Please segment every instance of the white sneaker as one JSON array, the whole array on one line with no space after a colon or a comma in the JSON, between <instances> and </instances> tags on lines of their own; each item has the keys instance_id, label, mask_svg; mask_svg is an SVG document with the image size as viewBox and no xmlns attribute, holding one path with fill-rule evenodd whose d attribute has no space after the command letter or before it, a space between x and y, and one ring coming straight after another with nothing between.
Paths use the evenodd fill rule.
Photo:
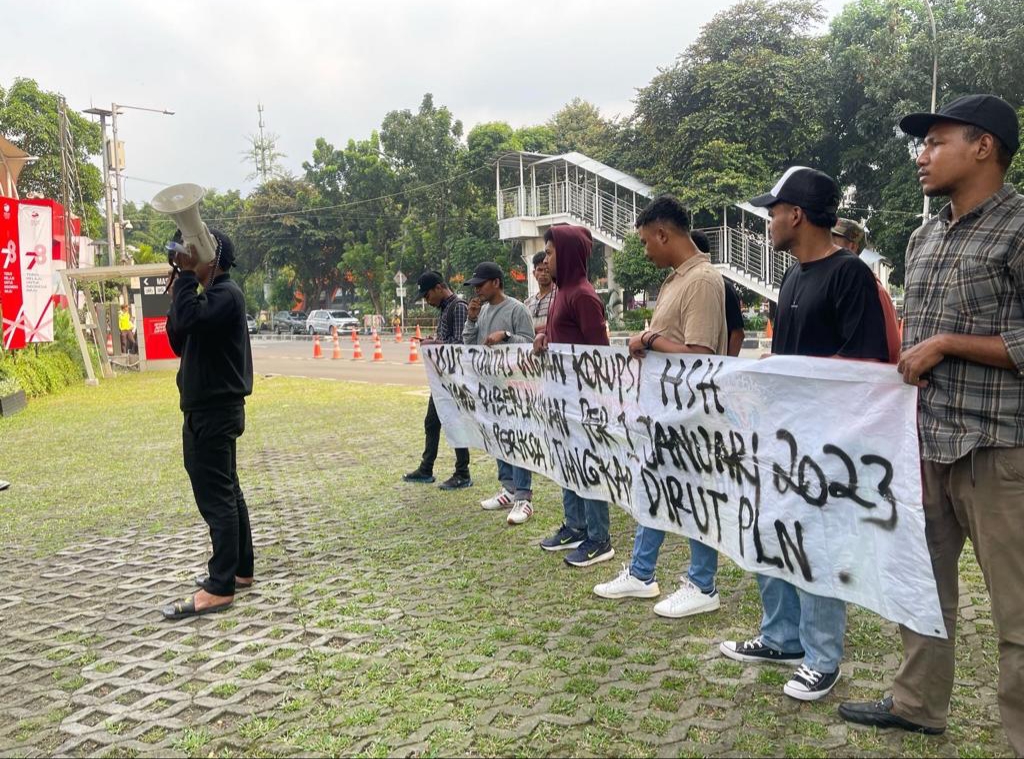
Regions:
<instances>
[{"instance_id":1,"label":"white sneaker","mask_svg":"<svg viewBox=\"0 0 1024 759\"><path fill-rule=\"evenodd\" d=\"M481 507L485 510L499 510L509 508L513 505L514 495L502 486L502 489L493 497L480 502Z\"/></svg>"},{"instance_id":2,"label":"white sneaker","mask_svg":"<svg viewBox=\"0 0 1024 759\"><path fill-rule=\"evenodd\" d=\"M720 608L720 598L716 588L711 594L705 594L687 578L684 578L679 589L667 598L654 606L654 611L657 615L670 618L680 618L692 615L713 611Z\"/></svg>"},{"instance_id":3,"label":"white sneaker","mask_svg":"<svg viewBox=\"0 0 1024 759\"><path fill-rule=\"evenodd\" d=\"M522 524L529 520L533 513L532 501L525 499L516 500L512 509L507 516L507 523L511 525L517 525Z\"/></svg>"},{"instance_id":4,"label":"white sneaker","mask_svg":"<svg viewBox=\"0 0 1024 759\"><path fill-rule=\"evenodd\" d=\"M617 599L630 597L639 598L653 598L660 595L660 589L656 580L645 582L631 575L627 564L623 564L622 572L614 579L608 582L596 585L592 591L599 597L610 599Z\"/></svg>"}]
</instances>

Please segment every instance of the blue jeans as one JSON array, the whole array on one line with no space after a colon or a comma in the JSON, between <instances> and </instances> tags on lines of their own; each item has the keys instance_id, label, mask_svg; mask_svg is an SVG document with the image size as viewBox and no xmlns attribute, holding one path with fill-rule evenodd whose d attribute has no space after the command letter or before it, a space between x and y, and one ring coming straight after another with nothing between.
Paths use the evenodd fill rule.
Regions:
<instances>
[{"instance_id":1,"label":"blue jeans","mask_svg":"<svg viewBox=\"0 0 1024 759\"><path fill-rule=\"evenodd\" d=\"M581 497L573 491L563 488L563 506L566 526L577 532L585 532L589 540L603 544L609 540L610 519L608 503L603 501L587 499Z\"/></svg>"},{"instance_id":2,"label":"blue jeans","mask_svg":"<svg viewBox=\"0 0 1024 759\"><path fill-rule=\"evenodd\" d=\"M646 582L653 579L660 549L666 535L665 531L638 525L635 538L630 568L630 575ZM704 593L710 593L714 590L718 563L718 552L697 540L689 539L691 559L687 574L690 581Z\"/></svg>"},{"instance_id":3,"label":"blue jeans","mask_svg":"<svg viewBox=\"0 0 1024 759\"><path fill-rule=\"evenodd\" d=\"M496 459L498 470L498 478L504 488L514 494L515 500L532 500L532 474L530 470L515 466L500 459Z\"/></svg>"},{"instance_id":4,"label":"blue jeans","mask_svg":"<svg viewBox=\"0 0 1024 759\"><path fill-rule=\"evenodd\" d=\"M805 655L804 664L814 670L827 673L838 669L843 655L846 620L846 603L840 600L811 594L783 580L758 574L757 578L764 610L760 634L765 645L785 653L798 653L802 650Z\"/></svg>"}]
</instances>

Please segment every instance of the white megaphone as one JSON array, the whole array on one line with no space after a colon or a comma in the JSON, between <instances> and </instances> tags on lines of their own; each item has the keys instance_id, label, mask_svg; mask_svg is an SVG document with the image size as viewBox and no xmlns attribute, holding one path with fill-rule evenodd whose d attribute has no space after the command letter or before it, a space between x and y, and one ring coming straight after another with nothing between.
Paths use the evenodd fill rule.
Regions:
<instances>
[{"instance_id":1,"label":"white megaphone","mask_svg":"<svg viewBox=\"0 0 1024 759\"><path fill-rule=\"evenodd\" d=\"M196 184L184 183L168 187L158 193L151 202L152 207L157 211L171 216L182 234L183 242L194 247L200 260L205 263L211 262L215 258L217 247L216 241L199 215L199 204L205 193L205 189Z\"/></svg>"}]
</instances>

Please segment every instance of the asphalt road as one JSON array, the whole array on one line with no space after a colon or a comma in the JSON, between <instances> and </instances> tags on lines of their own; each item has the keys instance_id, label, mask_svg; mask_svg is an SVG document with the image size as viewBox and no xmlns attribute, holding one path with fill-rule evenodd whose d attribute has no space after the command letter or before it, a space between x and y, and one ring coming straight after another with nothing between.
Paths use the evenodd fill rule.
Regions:
<instances>
[{"instance_id":1,"label":"asphalt road","mask_svg":"<svg viewBox=\"0 0 1024 759\"><path fill-rule=\"evenodd\" d=\"M352 340L347 336L339 338L342 360L332 360L332 343L330 339L320 338L324 359L313 359L313 340L307 336L285 337L272 337L254 336L252 342L254 369L259 374L325 378L370 383L415 386L425 386L427 382L421 356L420 363L408 363L410 349L408 340L395 344L393 337L382 337L383 361L373 362L373 339L362 335L360 341L364 358L353 362ZM744 349L740 357L757 358L762 352L756 349Z\"/></svg>"},{"instance_id":2,"label":"asphalt road","mask_svg":"<svg viewBox=\"0 0 1024 759\"><path fill-rule=\"evenodd\" d=\"M364 360L352 361L353 349L351 338L347 336L339 338L342 360L332 359L333 345L330 339L320 338L324 359L313 359L313 339L304 336L271 338L253 336L252 343L254 371L263 374L327 378L366 383L419 386L428 384L422 363L408 364L410 349L408 340L396 344L392 338L382 337L383 361L377 362L372 361L374 351L372 337L360 336Z\"/></svg>"}]
</instances>

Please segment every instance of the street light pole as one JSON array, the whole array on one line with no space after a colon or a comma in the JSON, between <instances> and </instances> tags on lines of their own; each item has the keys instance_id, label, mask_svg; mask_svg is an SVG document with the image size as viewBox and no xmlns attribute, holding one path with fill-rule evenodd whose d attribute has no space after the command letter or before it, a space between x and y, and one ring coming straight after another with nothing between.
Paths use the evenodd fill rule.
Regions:
<instances>
[{"instance_id":1,"label":"street light pole","mask_svg":"<svg viewBox=\"0 0 1024 759\"><path fill-rule=\"evenodd\" d=\"M125 224L123 212L123 179L121 171L121 164L117 152L118 139L117 124L117 116L120 109L138 110L173 115L174 112L163 109L156 109L112 103L111 114L113 145L114 154L113 159L115 180L118 200L117 206L118 223L120 232L119 247L119 263L127 262L125 231Z\"/></svg>"},{"instance_id":2,"label":"street light pole","mask_svg":"<svg viewBox=\"0 0 1024 759\"><path fill-rule=\"evenodd\" d=\"M938 51L936 27L931 0L925 0L925 4L928 14L930 22L932 36L933 56L933 69L931 99L931 105L930 112L935 114L937 102ZM930 211L930 197L925 193L923 202L922 223L929 219Z\"/></svg>"},{"instance_id":3,"label":"street light pole","mask_svg":"<svg viewBox=\"0 0 1024 759\"><path fill-rule=\"evenodd\" d=\"M115 242L114 233L113 207L110 183L110 157L107 139L106 118L112 115L112 111L93 107L82 112L92 115L98 116L100 120L102 145L103 149L103 171L107 243L108 265L115 265L114 246ZM114 139L116 143L116 131Z\"/></svg>"}]
</instances>

